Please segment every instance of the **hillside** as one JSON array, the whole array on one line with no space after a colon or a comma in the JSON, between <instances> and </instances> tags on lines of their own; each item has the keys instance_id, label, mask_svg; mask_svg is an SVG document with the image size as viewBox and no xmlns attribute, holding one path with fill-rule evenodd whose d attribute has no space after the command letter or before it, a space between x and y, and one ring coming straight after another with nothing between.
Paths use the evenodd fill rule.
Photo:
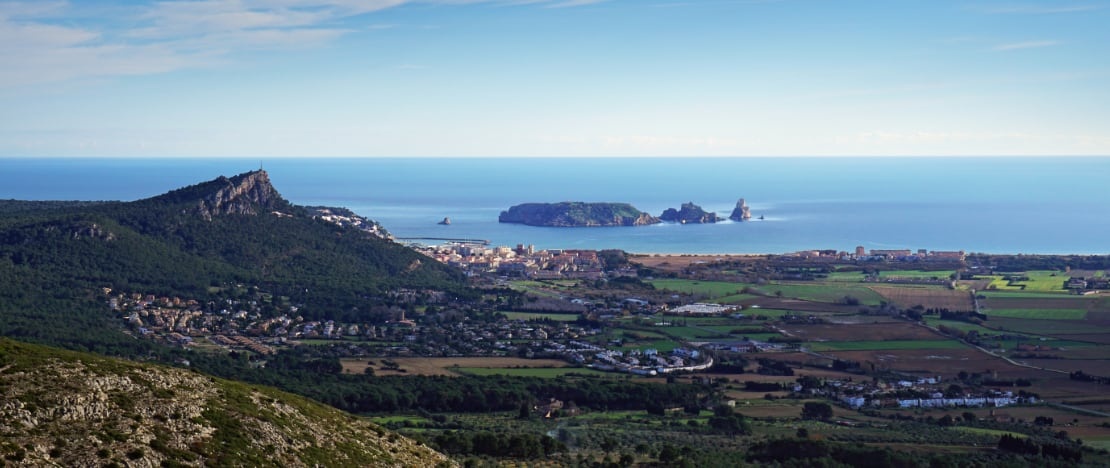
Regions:
<instances>
[{"instance_id":1,"label":"hillside","mask_svg":"<svg viewBox=\"0 0 1110 468\"><path fill-rule=\"evenodd\" d=\"M262 170L223 177L134 202L48 202L0 201L0 334L74 348L104 351L120 346L137 346L115 332L118 324L107 323L100 291L105 288L124 292L188 297L202 302L224 299L224 292L247 286L299 306L305 318L326 319L367 309L392 291L403 288L444 291L460 296L470 293L461 274L383 237L383 231L333 220L283 199Z\"/></svg>"},{"instance_id":2,"label":"hillside","mask_svg":"<svg viewBox=\"0 0 1110 468\"><path fill-rule=\"evenodd\" d=\"M565 227L637 226L660 223L659 219L641 211L626 203L607 203L562 202L558 203L528 203L512 206L509 210L501 212L498 222L507 223L518 223L534 226Z\"/></svg>"},{"instance_id":3,"label":"hillside","mask_svg":"<svg viewBox=\"0 0 1110 468\"><path fill-rule=\"evenodd\" d=\"M94 466L115 463L131 466L415 466L450 465L446 457L422 445L343 412L277 390L218 379L185 370L116 360L0 339L0 455L5 461L33 465Z\"/></svg>"}]
</instances>

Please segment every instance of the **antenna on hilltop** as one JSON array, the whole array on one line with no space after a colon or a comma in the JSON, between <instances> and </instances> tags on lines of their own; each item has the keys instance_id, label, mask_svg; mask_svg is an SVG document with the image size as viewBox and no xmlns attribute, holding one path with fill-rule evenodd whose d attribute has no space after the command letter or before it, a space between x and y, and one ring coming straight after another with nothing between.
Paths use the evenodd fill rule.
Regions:
<instances>
[{"instance_id":1,"label":"antenna on hilltop","mask_svg":"<svg viewBox=\"0 0 1110 468\"><path fill-rule=\"evenodd\" d=\"M261 159L260 162L259 171L263 171L263 162Z\"/></svg>"}]
</instances>

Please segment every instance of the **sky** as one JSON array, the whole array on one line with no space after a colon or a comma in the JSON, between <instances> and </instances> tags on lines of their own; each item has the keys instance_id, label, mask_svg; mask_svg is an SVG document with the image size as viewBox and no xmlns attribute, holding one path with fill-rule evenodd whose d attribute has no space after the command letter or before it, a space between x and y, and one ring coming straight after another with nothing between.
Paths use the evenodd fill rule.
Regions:
<instances>
[{"instance_id":1,"label":"sky","mask_svg":"<svg viewBox=\"0 0 1110 468\"><path fill-rule=\"evenodd\" d=\"M574 156L945 156L1110 155L1110 1L790 0L146 0L0 1L0 157L267 157Z\"/></svg>"}]
</instances>

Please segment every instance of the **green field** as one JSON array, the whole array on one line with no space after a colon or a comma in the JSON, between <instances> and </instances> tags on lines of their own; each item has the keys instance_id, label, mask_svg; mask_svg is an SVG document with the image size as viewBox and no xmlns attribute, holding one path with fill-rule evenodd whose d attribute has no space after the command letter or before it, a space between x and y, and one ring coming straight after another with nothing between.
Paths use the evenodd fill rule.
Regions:
<instances>
[{"instance_id":1,"label":"green field","mask_svg":"<svg viewBox=\"0 0 1110 468\"><path fill-rule=\"evenodd\" d=\"M845 271L843 272L832 272L828 274L827 281L842 282L862 282L866 277L862 271Z\"/></svg>"},{"instance_id":2,"label":"green field","mask_svg":"<svg viewBox=\"0 0 1110 468\"><path fill-rule=\"evenodd\" d=\"M841 284L817 283L796 284L798 283L784 284L777 283L761 285L752 288L768 296L777 296L781 290L782 297L793 298L817 302L836 303L840 301L846 296L856 297L862 305L879 305L883 298L871 289L861 286L849 286Z\"/></svg>"},{"instance_id":3,"label":"green field","mask_svg":"<svg viewBox=\"0 0 1110 468\"><path fill-rule=\"evenodd\" d=\"M1074 320L1055 320L1023 319L1003 317L997 317L985 323L988 327L999 330L1037 335L1060 335L1085 334L1110 333L1110 327L1092 324L1086 321Z\"/></svg>"},{"instance_id":4,"label":"green field","mask_svg":"<svg viewBox=\"0 0 1110 468\"><path fill-rule=\"evenodd\" d=\"M569 374L614 377L626 374L604 372L593 369L583 368L493 368L471 367L459 367L450 369L466 375L485 376L497 375L502 376L531 377L552 378L564 376Z\"/></svg>"},{"instance_id":5,"label":"green field","mask_svg":"<svg viewBox=\"0 0 1110 468\"><path fill-rule=\"evenodd\" d=\"M912 350L935 349L952 349L965 348L964 344L954 340L892 340L890 341L858 341L826 342L814 342L806 343L806 347L814 351L861 351L884 350Z\"/></svg>"},{"instance_id":6,"label":"green field","mask_svg":"<svg viewBox=\"0 0 1110 468\"><path fill-rule=\"evenodd\" d=\"M879 275L879 279L896 278L919 279L930 279L935 278L943 280L948 279L954 274L955 270L926 271L917 270L893 270L889 271L881 271Z\"/></svg>"},{"instance_id":7,"label":"green field","mask_svg":"<svg viewBox=\"0 0 1110 468\"><path fill-rule=\"evenodd\" d=\"M869 288L861 286L850 286L834 282L826 283L779 283L756 285L741 283L668 279L650 281L658 289L684 293L705 295L714 300L733 303L756 297L758 295L771 297L776 296L781 292L782 297L799 299L817 302L837 303L847 296L858 298L863 305L878 305L883 298ZM754 294L746 294L741 291L748 287Z\"/></svg>"},{"instance_id":8,"label":"green field","mask_svg":"<svg viewBox=\"0 0 1110 468\"><path fill-rule=\"evenodd\" d=\"M1014 308L1010 309L994 309L986 311L987 317L997 317L1040 320L1081 320L1085 319L1087 315L1087 311L1082 309L1021 309Z\"/></svg>"},{"instance_id":9,"label":"green field","mask_svg":"<svg viewBox=\"0 0 1110 468\"><path fill-rule=\"evenodd\" d=\"M748 294L735 294L721 297L715 299L716 302L724 304L735 304L740 302L758 297L754 295Z\"/></svg>"},{"instance_id":10,"label":"green field","mask_svg":"<svg viewBox=\"0 0 1110 468\"><path fill-rule=\"evenodd\" d=\"M746 287L752 286L750 284L712 281L704 281L673 279L666 279L662 280L654 280L649 282L657 289L692 294L700 294L708 296L715 299L742 294L742 290Z\"/></svg>"},{"instance_id":11,"label":"green field","mask_svg":"<svg viewBox=\"0 0 1110 468\"><path fill-rule=\"evenodd\" d=\"M662 353L668 353L681 345L677 342L669 339L661 339L663 340L645 341L635 341L637 342L627 344L621 347L622 350L637 350L654 349Z\"/></svg>"},{"instance_id":12,"label":"green field","mask_svg":"<svg viewBox=\"0 0 1110 468\"><path fill-rule=\"evenodd\" d=\"M539 313L527 312L501 312L510 320L529 320L548 319L554 321L563 321L568 322L578 320L580 314Z\"/></svg>"},{"instance_id":13,"label":"green field","mask_svg":"<svg viewBox=\"0 0 1110 468\"><path fill-rule=\"evenodd\" d=\"M1015 273L1007 276L1027 276L1029 279L1025 281L1017 281L1012 284L1001 275L988 276L984 277L992 280L987 290L1002 291L1019 291L1045 293L1067 293L1063 286L1070 277L1061 272L1051 271L1030 271L1022 273Z\"/></svg>"}]
</instances>

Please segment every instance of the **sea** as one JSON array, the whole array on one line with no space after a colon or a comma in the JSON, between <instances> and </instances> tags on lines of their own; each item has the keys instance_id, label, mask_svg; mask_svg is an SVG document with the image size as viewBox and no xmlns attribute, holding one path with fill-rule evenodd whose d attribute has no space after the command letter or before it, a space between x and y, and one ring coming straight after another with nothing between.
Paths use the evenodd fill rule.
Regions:
<instances>
[{"instance_id":1,"label":"sea","mask_svg":"<svg viewBox=\"0 0 1110 468\"><path fill-rule=\"evenodd\" d=\"M134 200L154 196L176 188L264 167L277 191L294 204L345 207L379 222L395 236L434 245L436 238L483 239L494 245L533 245L538 249L620 249L635 253L746 254L785 253L806 250L903 249L1025 254L1110 254L1110 157L929 157L563 158L385 158L339 159L306 157L274 159L224 158L12 158L0 159L0 199L45 200ZM748 201L754 220L700 225L663 224L635 227L553 228L498 223L499 212L519 203L572 201L625 202L654 215L689 201L726 218L741 197ZM451 225L437 224L448 217Z\"/></svg>"}]
</instances>

